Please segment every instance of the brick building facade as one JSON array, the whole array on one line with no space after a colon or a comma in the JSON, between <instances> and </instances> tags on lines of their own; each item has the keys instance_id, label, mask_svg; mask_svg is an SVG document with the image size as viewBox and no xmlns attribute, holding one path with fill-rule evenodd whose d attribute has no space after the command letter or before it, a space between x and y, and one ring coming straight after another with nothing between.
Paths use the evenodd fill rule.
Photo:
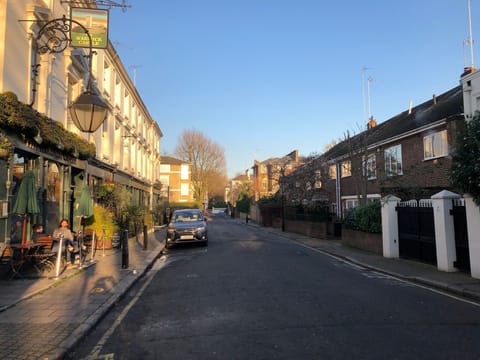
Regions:
<instances>
[{"instance_id":1,"label":"brick building facade","mask_svg":"<svg viewBox=\"0 0 480 360\"><path fill-rule=\"evenodd\" d=\"M301 163L298 153L298 150L295 150L290 153L282 157L276 158L270 158L261 162L256 160L255 160L253 168L253 186L255 194L255 200L272 195L279 191L279 179L292 173Z\"/></svg>"},{"instance_id":2,"label":"brick building facade","mask_svg":"<svg viewBox=\"0 0 480 360\"><path fill-rule=\"evenodd\" d=\"M287 196L290 202L301 201L313 204L317 202L328 203L332 212L342 219L346 209L352 208L363 202L378 199L388 194L392 194L404 199L409 199L430 196L443 189L451 189L448 175L451 164L451 152L454 146L457 128L464 123L463 109L462 88L458 86L417 106L413 107L378 125L372 120L366 130L354 136L348 137L325 153L305 164L288 177Z\"/></svg>"},{"instance_id":3,"label":"brick building facade","mask_svg":"<svg viewBox=\"0 0 480 360\"><path fill-rule=\"evenodd\" d=\"M170 156L161 156L160 174L159 177L162 185L161 190L161 195L163 199L168 201L168 203L172 203L193 202L194 198L191 183L191 165L184 161Z\"/></svg>"}]
</instances>

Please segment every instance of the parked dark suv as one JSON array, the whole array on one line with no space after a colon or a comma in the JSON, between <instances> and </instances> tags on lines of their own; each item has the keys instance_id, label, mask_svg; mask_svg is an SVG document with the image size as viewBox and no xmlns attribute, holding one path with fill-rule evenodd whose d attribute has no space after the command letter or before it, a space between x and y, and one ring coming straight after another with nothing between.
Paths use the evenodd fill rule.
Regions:
<instances>
[{"instance_id":1,"label":"parked dark suv","mask_svg":"<svg viewBox=\"0 0 480 360\"><path fill-rule=\"evenodd\" d=\"M197 209L183 209L181 210L175 210L167 229L166 243L165 244L167 248L174 244L185 243L201 243L208 246L207 222L206 218L201 210Z\"/></svg>"}]
</instances>

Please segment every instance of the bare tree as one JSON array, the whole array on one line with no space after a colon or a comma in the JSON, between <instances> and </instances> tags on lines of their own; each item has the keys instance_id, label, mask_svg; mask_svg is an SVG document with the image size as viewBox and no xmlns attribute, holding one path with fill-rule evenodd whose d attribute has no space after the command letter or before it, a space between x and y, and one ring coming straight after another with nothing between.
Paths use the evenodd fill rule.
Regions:
<instances>
[{"instance_id":1,"label":"bare tree","mask_svg":"<svg viewBox=\"0 0 480 360\"><path fill-rule=\"evenodd\" d=\"M347 157L341 164L342 171L348 171L354 180L355 191L360 204L362 205L366 204L368 190L367 165L368 150L367 141L367 132L362 132L355 136L351 137L349 131L346 131L343 143L346 145L347 153Z\"/></svg>"},{"instance_id":2,"label":"bare tree","mask_svg":"<svg viewBox=\"0 0 480 360\"><path fill-rule=\"evenodd\" d=\"M369 167L376 165L376 154L369 149L373 132L375 131L376 123L375 119L371 117L366 130L359 125L359 132L357 135L351 136L349 130L345 133L343 142L345 145L347 158L341 164L343 170L349 171L353 179L356 192L360 205L366 205L367 201L369 178L372 174L372 169Z\"/></svg>"},{"instance_id":3,"label":"bare tree","mask_svg":"<svg viewBox=\"0 0 480 360\"><path fill-rule=\"evenodd\" d=\"M180 137L174 152L176 156L190 163L192 167L192 174L191 178L195 199L198 201L203 201L211 195L220 192L219 186L225 187L226 178L226 164L224 150L222 147L208 138L202 133L194 129L188 129L183 131Z\"/></svg>"},{"instance_id":4,"label":"bare tree","mask_svg":"<svg viewBox=\"0 0 480 360\"><path fill-rule=\"evenodd\" d=\"M305 202L313 206L313 204L323 198L327 199L326 191L322 187L323 183L328 180L328 171L322 168L321 157L317 156L318 157L310 157L305 159L303 164L296 169L292 174L288 175L284 178L286 199L289 204L301 204Z\"/></svg>"},{"instance_id":5,"label":"bare tree","mask_svg":"<svg viewBox=\"0 0 480 360\"><path fill-rule=\"evenodd\" d=\"M207 174L207 191L209 199L213 198L222 203L225 199L225 188L228 183L228 179L225 173L220 173L217 171L212 171Z\"/></svg>"}]
</instances>

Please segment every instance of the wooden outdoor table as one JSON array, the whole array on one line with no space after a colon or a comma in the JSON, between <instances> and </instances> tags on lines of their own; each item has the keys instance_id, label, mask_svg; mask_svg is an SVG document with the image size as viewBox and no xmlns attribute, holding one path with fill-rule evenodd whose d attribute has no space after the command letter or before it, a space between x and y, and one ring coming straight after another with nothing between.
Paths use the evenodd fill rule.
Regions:
<instances>
[{"instance_id":1,"label":"wooden outdoor table","mask_svg":"<svg viewBox=\"0 0 480 360\"><path fill-rule=\"evenodd\" d=\"M15 244L9 244L12 251L11 258L11 262L12 278L17 276L22 277L22 273L21 272L25 265L29 264L33 265L33 255L40 251L45 246L42 244L31 244L27 245Z\"/></svg>"}]
</instances>

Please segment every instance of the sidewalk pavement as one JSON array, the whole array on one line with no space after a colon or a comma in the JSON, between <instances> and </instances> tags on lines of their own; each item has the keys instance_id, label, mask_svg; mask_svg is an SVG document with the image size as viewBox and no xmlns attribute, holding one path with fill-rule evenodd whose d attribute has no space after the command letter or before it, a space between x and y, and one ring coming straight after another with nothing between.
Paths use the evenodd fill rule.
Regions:
<instances>
[{"instance_id":1,"label":"sidewalk pavement","mask_svg":"<svg viewBox=\"0 0 480 360\"><path fill-rule=\"evenodd\" d=\"M63 359L68 352L108 311L148 269L162 252L164 247L165 229L156 229L154 233L149 233L147 250L143 250L143 234L138 242L135 238L129 238L128 268L123 270L122 251L118 249L105 250L97 249L93 264L87 262L83 268L65 269L57 280L54 271L42 277L32 278L17 278L10 280L0 280L0 358L12 360L21 359Z\"/></svg>"},{"instance_id":2,"label":"sidewalk pavement","mask_svg":"<svg viewBox=\"0 0 480 360\"><path fill-rule=\"evenodd\" d=\"M405 280L430 287L472 300L476 301L480 301L480 279L471 278L470 274L459 272L446 272L437 270L436 266L431 265L412 260L397 258L386 258L377 254L343 245L341 240L323 240L310 237L299 234L284 232L277 228L265 227L260 226L250 221L249 226L255 226L266 231L289 239L336 257L378 272L387 274Z\"/></svg>"},{"instance_id":3,"label":"sidewalk pavement","mask_svg":"<svg viewBox=\"0 0 480 360\"><path fill-rule=\"evenodd\" d=\"M135 238L129 239L129 265L127 269L122 269L122 255L120 250L105 250L105 257L98 249L94 264L86 268L66 270L58 280L46 277L35 279L16 279L8 281L0 280L0 358L12 360L21 359L61 359L109 310L148 269L161 254L164 247L165 229L157 229L154 233L149 234L148 249L143 251L143 244L137 242ZM363 267L428 286L474 300L480 301L480 280L459 272L450 273L438 271L436 267L418 262L402 259L388 259L379 255L345 246L338 240L321 240L293 233L283 232L279 229L262 227L250 222L247 226L254 226L263 231L273 233L338 258L347 260Z\"/></svg>"}]
</instances>

